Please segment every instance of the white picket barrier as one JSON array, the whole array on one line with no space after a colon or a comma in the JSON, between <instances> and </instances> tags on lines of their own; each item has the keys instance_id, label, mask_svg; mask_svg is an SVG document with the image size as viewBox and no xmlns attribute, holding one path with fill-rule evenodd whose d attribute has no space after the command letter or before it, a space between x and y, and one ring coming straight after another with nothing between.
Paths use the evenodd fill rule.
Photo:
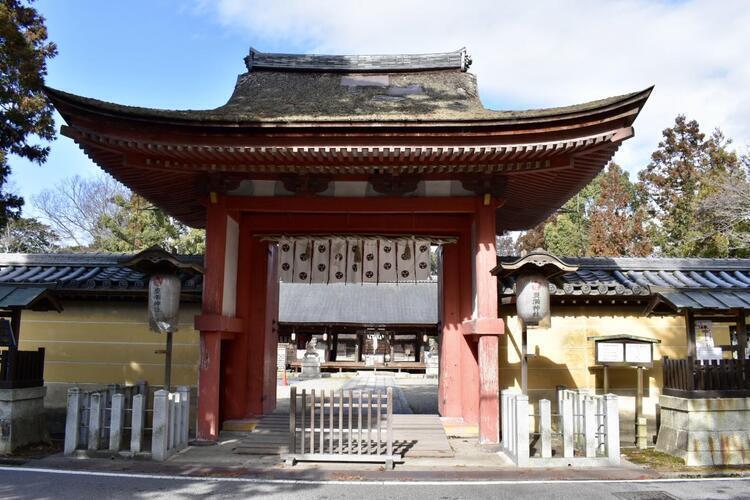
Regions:
<instances>
[{"instance_id":1,"label":"white picket barrier","mask_svg":"<svg viewBox=\"0 0 750 500\"><path fill-rule=\"evenodd\" d=\"M617 398L614 394L595 396L591 390L559 390L558 395L557 432L553 427L553 417L550 400L539 400L533 426L527 396L513 389L501 391L501 422L502 436L501 451L519 466L610 465L620 464L619 416ZM554 451L553 436L559 444L558 449ZM531 455L532 445L538 450L538 455Z\"/></svg>"}]
</instances>

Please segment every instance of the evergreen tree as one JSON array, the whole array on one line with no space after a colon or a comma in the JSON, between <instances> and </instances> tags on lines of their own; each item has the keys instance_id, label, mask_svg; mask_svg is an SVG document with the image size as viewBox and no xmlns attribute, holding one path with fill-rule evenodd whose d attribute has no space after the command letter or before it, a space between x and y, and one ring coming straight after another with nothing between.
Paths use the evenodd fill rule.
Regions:
<instances>
[{"instance_id":1,"label":"evergreen tree","mask_svg":"<svg viewBox=\"0 0 750 500\"><path fill-rule=\"evenodd\" d=\"M9 221L3 230L0 236L0 249L3 252L18 253L47 253L56 251L58 249L59 237L53 229L34 218L20 218Z\"/></svg>"},{"instance_id":2,"label":"evergreen tree","mask_svg":"<svg viewBox=\"0 0 750 500\"><path fill-rule=\"evenodd\" d=\"M178 222L139 195L132 193L127 197L120 195L115 196L113 201L119 209L112 213L104 213L99 222L103 229L107 229L101 233L106 235L94 242L94 247L105 251L118 252L130 252L143 250L155 244L170 252L186 254L195 254L202 253L205 249L205 239L203 231L190 228Z\"/></svg>"},{"instance_id":3,"label":"evergreen tree","mask_svg":"<svg viewBox=\"0 0 750 500\"><path fill-rule=\"evenodd\" d=\"M47 59L55 56L57 50L55 44L48 42L44 19L32 8L17 0L1 0L0 5L0 231L10 221L19 217L24 202L22 198L7 191L5 184L11 172L9 162L11 154L39 164L45 163L50 148L30 141L34 139L50 140L54 138L53 110L43 91Z\"/></svg>"},{"instance_id":4,"label":"evergreen tree","mask_svg":"<svg viewBox=\"0 0 750 500\"><path fill-rule=\"evenodd\" d=\"M637 194L636 186L630 181L627 173L622 170L618 164L612 162L599 177L599 195L591 210L590 221L588 254L598 256L646 256L651 254L652 248L650 236L645 227L645 210Z\"/></svg>"},{"instance_id":5,"label":"evergreen tree","mask_svg":"<svg viewBox=\"0 0 750 500\"><path fill-rule=\"evenodd\" d=\"M648 199L648 207L652 220L654 243L659 253L668 256L684 257L695 256L721 256L727 253L727 242L709 226L703 225L698 217L698 210L703 201L716 192L725 177L736 175L741 170L740 159L736 153L730 149L730 143L718 129L707 138L695 120L688 121L683 114L676 118L674 126L663 131L663 138L645 170L640 173L640 181Z\"/></svg>"}]
</instances>

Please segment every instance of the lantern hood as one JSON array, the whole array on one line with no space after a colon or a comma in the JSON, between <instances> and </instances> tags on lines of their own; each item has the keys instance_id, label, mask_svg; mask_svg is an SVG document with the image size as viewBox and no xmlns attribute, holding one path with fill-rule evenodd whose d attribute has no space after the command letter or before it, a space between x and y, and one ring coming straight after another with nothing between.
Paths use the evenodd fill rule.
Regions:
<instances>
[{"instance_id":1,"label":"lantern hood","mask_svg":"<svg viewBox=\"0 0 750 500\"><path fill-rule=\"evenodd\" d=\"M534 250L514 261L510 262L502 262L491 271L491 274L502 278L531 272L540 273L549 279L565 273L574 272L578 270L578 266L569 264L558 257L540 248Z\"/></svg>"},{"instance_id":2,"label":"lantern hood","mask_svg":"<svg viewBox=\"0 0 750 500\"><path fill-rule=\"evenodd\" d=\"M203 274L203 266L197 263L181 259L178 255L170 253L158 246L153 246L119 262L123 266L148 275L165 273L166 274L185 273L193 275Z\"/></svg>"}]
</instances>

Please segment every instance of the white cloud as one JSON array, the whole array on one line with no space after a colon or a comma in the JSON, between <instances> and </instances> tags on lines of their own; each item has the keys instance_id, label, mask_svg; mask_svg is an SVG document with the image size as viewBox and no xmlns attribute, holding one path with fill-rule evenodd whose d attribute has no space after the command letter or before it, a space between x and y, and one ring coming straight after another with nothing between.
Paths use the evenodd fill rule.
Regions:
<instances>
[{"instance_id":1,"label":"white cloud","mask_svg":"<svg viewBox=\"0 0 750 500\"><path fill-rule=\"evenodd\" d=\"M197 0L198 12L212 15L226 28L240 32L260 50L295 48L321 53L380 53L449 51L466 45L474 61L471 71L477 74L484 104L493 108L543 107L569 104L639 90L655 83L656 89L636 124L636 134L618 154L617 159L632 172L643 167L660 139L660 131L671 124L678 112L698 120L706 131L718 126L741 147L750 143L750 112L750 3L743 0L668 2L638 0L614 2L576 1L503 2L484 0L458 2L445 0L414 1L300 0Z\"/></svg>"}]
</instances>

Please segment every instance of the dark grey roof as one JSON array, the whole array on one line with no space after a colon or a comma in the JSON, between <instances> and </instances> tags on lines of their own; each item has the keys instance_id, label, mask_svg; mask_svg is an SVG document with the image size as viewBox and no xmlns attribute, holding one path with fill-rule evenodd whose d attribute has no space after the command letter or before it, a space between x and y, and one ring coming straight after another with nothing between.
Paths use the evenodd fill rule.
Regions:
<instances>
[{"instance_id":1,"label":"dark grey roof","mask_svg":"<svg viewBox=\"0 0 750 500\"><path fill-rule=\"evenodd\" d=\"M251 47L250 52L245 61L248 71L260 69L310 71L366 72L371 71L385 72L390 71L407 71L437 69L459 69L464 70L471 64L465 48L456 51L444 53L413 54L369 55L326 55L304 54L268 53L261 52Z\"/></svg>"},{"instance_id":2,"label":"dark grey roof","mask_svg":"<svg viewBox=\"0 0 750 500\"><path fill-rule=\"evenodd\" d=\"M50 292L47 287L24 287L18 286L0 285L0 309L29 309L37 311L45 311L53 309L59 311L63 310L62 309L56 298Z\"/></svg>"},{"instance_id":3,"label":"dark grey roof","mask_svg":"<svg viewBox=\"0 0 750 500\"><path fill-rule=\"evenodd\" d=\"M553 279L550 284L550 291L556 296L604 295L609 296L650 296L654 287L682 290L702 290L706 289L714 291L729 290L750 291L750 259L658 258L605 258L601 257L573 258L564 257L564 261L570 264L579 266L579 270ZM513 278L503 278L499 284L502 295L513 295ZM499 257L499 262L515 259L515 257Z\"/></svg>"},{"instance_id":4,"label":"dark grey roof","mask_svg":"<svg viewBox=\"0 0 750 500\"><path fill-rule=\"evenodd\" d=\"M750 310L750 287L737 287L729 289L693 289L687 290L665 289L651 289L656 298L649 309L658 310L663 309L662 305L667 305L667 309L674 310L690 309L695 310L705 310L726 311L739 309Z\"/></svg>"},{"instance_id":5,"label":"dark grey roof","mask_svg":"<svg viewBox=\"0 0 750 500\"><path fill-rule=\"evenodd\" d=\"M147 280L145 275L121 265L122 261L133 256L130 254L114 254L110 253L70 254L0 254L0 284L19 285L42 285L62 291L145 292L147 287ZM200 293L202 288L202 275L195 276L186 273L181 275L183 292ZM180 258L202 264L203 256L180 256Z\"/></svg>"},{"instance_id":6,"label":"dark grey roof","mask_svg":"<svg viewBox=\"0 0 750 500\"><path fill-rule=\"evenodd\" d=\"M436 325L438 321L438 286L436 282L420 282L420 283L364 284L330 284L280 283L280 294L279 321L283 323L312 324Z\"/></svg>"}]
</instances>

